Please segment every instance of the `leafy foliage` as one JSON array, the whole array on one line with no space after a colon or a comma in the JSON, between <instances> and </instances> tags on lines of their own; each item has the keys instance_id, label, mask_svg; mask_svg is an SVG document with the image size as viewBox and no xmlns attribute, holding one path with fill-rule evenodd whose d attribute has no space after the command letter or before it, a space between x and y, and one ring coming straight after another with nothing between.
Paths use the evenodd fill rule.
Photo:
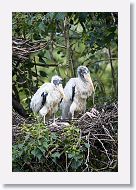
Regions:
<instances>
[{"instance_id":1,"label":"leafy foliage","mask_svg":"<svg viewBox=\"0 0 136 190\"><path fill-rule=\"evenodd\" d=\"M84 167L84 161L85 157L84 152L86 150L87 146L80 138L80 130L77 128L73 126L64 129L63 133L61 135L55 132L52 132L42 124L37 124L33 125L23 126L23 128L26 133L25 137L13 146L13 171L80 171L80 169ZM82 143L82 148L80 147L81 145Z\"/></svg>"}]
</instances>

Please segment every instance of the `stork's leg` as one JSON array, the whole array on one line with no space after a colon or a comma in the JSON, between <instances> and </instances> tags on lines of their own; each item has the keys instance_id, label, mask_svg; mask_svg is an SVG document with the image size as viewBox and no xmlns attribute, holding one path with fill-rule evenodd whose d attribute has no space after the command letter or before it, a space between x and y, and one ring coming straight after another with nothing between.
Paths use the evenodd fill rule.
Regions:
<instances>
[{"instance_id":1,"label":"stork's leg","mask_svg":"<svg viewBox=\"0 0 136 190\"><path fill-rule=\"evenodd\" d=\"M45 118L45 114L43 117L44 121L44 125L45 125L46 119Z\"/></svg>"},{"instance_id":2,"label":"stork's leg","mask_svg":"<svg viewBox=\"0 0 136 190\"><path fill-rule=\"evenodd\" d=\"M73 102L70 107L70 114L69 112L70 119L74 119L74 113L76 109L76 104L77 103Z\"/></svg>"},{"instance_id":3,"label":"stork's leg","mask_svg":"<svg viewBox=\"0 0 136 190\"><path fill-rule=\"evenodd\" d=\"M53 123L49 126L58 127L59 127L56 123L55 118L55 114L53 112Z\"/></svg>"},{"instance_id":4,"label":"stork's leg","mask_svg":"<svg viewBox=\"0 0 136 190\"><path fill-rule=\"evenodd\" d=\"M46 107L43 107L39 112L42 117L43 115L43 121L45 125L46 123L45 122L45 118L48 111Z\"/></svg>"},{"instance_id":5,"label":"stork's leg","mask_svg":"<svg viewBox=\"0 0 136 190\"><path fill-rule=\"evenodd\" d=\"M69 118L69 113L71 104L71 100L69 101L64 101L64 99L61 106L63 107L61 107L62 111L62 115L61 119L64 120L70 119Z\"/></svg>"},{"instance_id":6,"label":"stork's leg","mask_svg":"<svg viewBox=\"0 0 136 190\"><path fill-rule=\"evenodd\" d=\"M85 114L86 110L86 106L84 106L83 109L82 113Z\"/></svg>"},{"instance_id":7,"label":"stork's leg","mask_svg":"<svg viewBox=\"0 0 136 190\"><path fill-rule=\"evenodd\" d=\"M53 123L55 123L55 113L53 113Z\"/></svg>"}]
</instances>

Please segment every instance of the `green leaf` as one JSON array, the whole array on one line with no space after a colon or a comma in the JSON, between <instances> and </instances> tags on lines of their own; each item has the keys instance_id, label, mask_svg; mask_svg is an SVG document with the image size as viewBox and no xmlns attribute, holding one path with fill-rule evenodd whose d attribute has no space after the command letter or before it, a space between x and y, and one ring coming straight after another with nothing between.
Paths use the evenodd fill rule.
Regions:
<instances>
[{"instance_id":1,"label":"green leaf","mask_svg":"<svg viewBox=\"0 0 136 190\"><path fill-rule=\"evenodd\" d=\"M52 138L55 140L58 138L56 134L54 133L52 133Z\"/></svg>"},{"instance_id":2,"label":"green leaf","mask_svg":"<svg viewBox=\"0 0 136 190\"><path fill-rule=\"evenodd\" d=\"M42 22L41 22L38 27L39 27L40 30L45 32L45 24Z\"/></svg>"},{"instance_id":3,"label":"green leaf","mask_svg":"<svg viewBox=\"0 0 136 190\"><path fill-rule=\"evenodd\" d=\"M55 14L54 12L49 12L51 13L47 13L45 17L46 18L48 18L53 19L53 18Z\"/></svg>"},{"instance_id":4,"label":"green leaf","mask_svg":"<svg viewBox=\"0 0 136 190\"><path fill-rule=\"evenodd\" d=\"M33 157L36 157L40 160L43 154L39 148L39 147L31 151L31 154L35 156Z\"/></svg>"},{"instance_id":5,"label":"green leaf","mask_svg":"<svg viewBox=\"0 0 136 190\"><path fill-rule=\"evenodd\" d=\"M59 20L64 20L66 13L60 12L56 14L56 19Z\"/></svg>"},{"instance_id":6,"label":"green leaf","mask_svg":"<svg viewBox=\"0 0 136 190\"><path fill-rule=\"evenodd\" d=\"M76 160L78 161L74 160L73 159L71 166L74 170L77 170L82 163L82 160Z\"/></svg>"},{"instance_id":7,"label":"green leaf","mask_svg":"<svg viewBox=\"0 0 136 190\"><path fill-rule=\"evenodd\" d=\"M73 158L75 156L72 154L68 154L68 158Z\"/></svg>"},{"instance_id":8,"label":"green leaf","mask_svg":"<svg viewBox=\"0 0 136 190\"><path fill-rule=\"evenodd\" d=\"M36 155L36 156L39 160L40 162L40 160L42 156L42 155L43 154L39 153L37 154Z\"/></svg>"},{"instance_id":9,"label":"green leaf","mask_svg":"<svg viewBox=\"0 0 136 190\"><path fill-rule=\"evenodd\" d=\"M25 137L25 141L27 141L29 139L30 135L31 134L27 134Z\"/></svg>"},{"instance_id":10,"label":"green leaf","mask_svg":"<svg viewBox=\"0 0 136 190\"><path fill-rule=\"evenodd\" d=\"M58 152L56 152L51 155L53 158L60 158L60 155L62 155Z\"/></svg>"},{"instance_id":11,"label":"green leaf","mask_svg":"<svg viewBox=\"0 0 136 190\"><path fill-rule=\"evenodd\" d=\"M26 151L28 150L28 146L25 146L23 150Z\"/></svg>"},{"instance_id":12,"label":"green leaf","mask_svg":"<svg viewBox=\"0 0 136 190\"><path fill-rule=\"evenodd\" d=\"M34 155L35 158L36 154L36 149L35 149L31 151L31 154Z\"/></svg>"},{"instance_id":13,"label":"green leaf","mask_svg":"<svg viewBox=\"0 0 136 190\"><path fill-rule=\"evenodd\" d=\"M86 148L90 148L90 144L86 143L84 143L84 144Z\"/></svg>"},{"instance_id":14,"label":"green leaf","mask_svg":"<svg viewBox=\"0 0 136 190\"><path fill-rule=\"evenodd\" d=\"M18 147L20 149L22 149L23 148L23 144L19 144Z\"/></svg>"},{"instance_id":15,"label":"green leaf","mask_svg":"<svg viewBox=\"0 0 136 190\"><path fill-rule=\"evenodd\" d=\"M42 144L40 140L38 140L38 145L41 145Z\"/></svg>"},{"instance_id":16,"label":"green leaf","mask_svg":"<svg viewBox=\"0 0 136 190\"><path fill-rule=\"evenodd\" d=\"M42 147L38 147L41 152L44 153L45 151L46 150Z\"/></svg>"},{"instance_id":17,"label":"green leaf","mask_svg":"<svg viewBox=\"0 0 136 190\"><path fill-rule=\"evenodd\" d=\"M45 77L47 77L47 73L43 71L39 71L40 75L40 76Z\"/></svg>"},{"instance_id":18,"label":"green leaf","mask_svg":"<svg viewBox=\"0 0 136 190\"><path fill-rule=\"evenodd\" d=\"M21 157L23 153L23 150L22 150L18 152L18 156Z\"/></svg>"},{"instance_id":19,"label":"green leaf","mask_svg":"<svg viewBox=\"0 0 136 190\"><path fill-rule=\"evenodd\" d=\"M45 147L48 151L49 146L50 145L46 142L43 142L43 147Z\"/></svg>"}]
</instances>

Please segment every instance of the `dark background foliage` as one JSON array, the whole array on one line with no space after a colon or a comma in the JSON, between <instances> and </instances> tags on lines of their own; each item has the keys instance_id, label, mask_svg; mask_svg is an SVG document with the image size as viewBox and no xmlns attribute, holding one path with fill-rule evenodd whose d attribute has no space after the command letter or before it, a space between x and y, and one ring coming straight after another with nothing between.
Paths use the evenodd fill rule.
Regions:
<instances>
[{"instance_id":1,"label":"dark background foliage","mask_svg":"<svg viewBox=\"0 0 136 190\"><path fill-rule=\"evenodd\" d=\"M64 80L64 86L70 77L76 77L76 70L79 65L86 65L89 69L96 89L94 102L99 104L117 98L118 58L118 17L117 13L92 13L87 12L75 13L56 13L52 12L48 13L21 13L13 13L13 105L18 112L19 103L26 111L19 111L23 116L26 114L30 114L29 104L32 96L41 84L47 81L50 81L51 77L55 74L61 75ZM91 99L87 105L92 105Z\"/></svg>"}]
</instances>

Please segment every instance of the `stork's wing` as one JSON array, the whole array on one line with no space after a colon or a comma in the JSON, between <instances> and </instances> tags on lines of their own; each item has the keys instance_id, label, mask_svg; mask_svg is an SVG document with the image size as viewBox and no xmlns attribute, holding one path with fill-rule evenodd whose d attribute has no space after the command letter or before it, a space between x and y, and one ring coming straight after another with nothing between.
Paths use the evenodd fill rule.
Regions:
<instances>
[{"instance_id":1,"label":"stork's wing","mask_svg":"<svg viewBox=\"0 0 136 190\"><path fill-rule=\"evenodd\" d=\"M69 113L70 107L74 99L75 95L76 86L77 82L77 78L71 78L66 84L65 89L64 87L64 92L66 97L66 101L64 98L61 104L62 115L62 119L68 119L69 117Z\"/></svg>"},{"instance_id":2,"label":"stork's wing","mask_svg":"<svg viewBox=\"0 0 136 190\"><path fill-rule=\"evenodd\" d=\"M75 94L75 89L77 81L77 78L71 78L67 83L64 89L64 92L66 96L69 100L73 101Z\"/></svg>"},{"instance_id":3,"label":"stork's wing","mask_svg":"<svg viewBox=\"0 0 136 190\"><path fill-rule=\"evenodd\" d=\"M31 100L30 107L31 108L33 112L37 112L40 111L41 108L45 105L47 96L52 87L51 83L46 83L44 84L38 89L34 95Z\"/></svg>"},{"instance_id":4,"label":"stork's wing","mask_svg":"<svg viewBox=\"0 0 136 190\"><path fill-rule=\"evenodd\" d=\"M46 102L46 98L48 94L47 92L44 92L40 95L43 97L42 101L42 105L43 107Z\"/></svg>"},{"instance_id":5,"label":"stork's wing","mask_svg":"<svg viewBox=\"0 0 136 190\"><path fill-rule=\"evenodd\" d=\"M75 94L75 86L72 86L72 99L71 97L72 102L73 102Z\"/></svg>"}]
</instances>

